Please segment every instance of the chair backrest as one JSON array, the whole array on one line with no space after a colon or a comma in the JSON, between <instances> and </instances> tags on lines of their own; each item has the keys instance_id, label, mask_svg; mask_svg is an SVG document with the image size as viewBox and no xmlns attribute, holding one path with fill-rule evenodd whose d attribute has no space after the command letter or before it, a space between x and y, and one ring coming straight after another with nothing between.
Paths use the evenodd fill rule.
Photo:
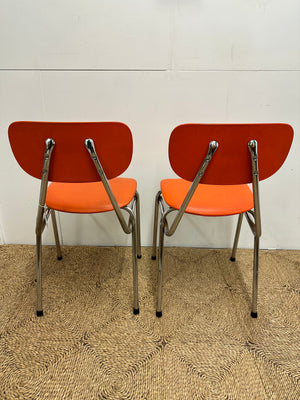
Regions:
<instances>
[{"instance_id":1,"label":"chair backrest","mask_svg":"<svg viewBox=\"0 0 300 400\"><path fill-rule=\"evenodd\" d=\"M258 157L259 179L262 180L267 178L272 175L281 167L287 156L291 146L293 138L293 130L291 126L287 124L184 124L176 127L171 134L169 142L169 157L171 166L175 173L182 178L189 181L193 181L203 161L208 149L209 142L213 140L217 141L219 145L200 183L213 184L243 184L252 182L252 174L250 153L248 149L248 142L255 139L258 143L257 147Z\"/></svg>"},{"instance_id":2,"label":"chair backrest","mask_svg":"<svg viewBox=\"0 0 300 400\"><path fill-rule=\"evenodd\" d=\"M39 122L20 121L12 123L9 127L9 138L13 153L20 166L30 175L40 179L42 175L43 162L44 156L45 140L51 138L56 142L52 153L49 174L49 181L64 182L89 182L98 181L99 177L92 160L84 144L85 139L89 138L93 139L98 156L104 171L108 179L118 176L126 170L131 162L133 147L132 135L130 129L125 124L118 122Z\"/></svg>"}]
</instances>

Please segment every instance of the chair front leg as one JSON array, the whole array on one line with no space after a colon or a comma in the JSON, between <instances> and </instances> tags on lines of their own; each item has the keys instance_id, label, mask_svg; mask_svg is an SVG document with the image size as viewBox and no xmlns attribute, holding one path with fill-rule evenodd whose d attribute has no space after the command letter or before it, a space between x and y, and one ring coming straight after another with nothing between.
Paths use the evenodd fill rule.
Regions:
<instances>
[{"instance_id":1,"label":"chair front leg","mask_svg":"<svg viewBox=\"0 0 300 400\"><path fill-rule=\"evenodd\" d=\"M36 242L37 262L37 311L36 313L38 317L43 316L42 297L42 233L40 232L36 234Z\"/></svg>"},{"instance_id":2,"label":"chair front leg","mask_svg":"<svg viewBox=\"0 0 300 400\"><path fill-rule=\"evenodd\" d=\"M57 254L57 259L60 260L62 259L62 255L59 238L58 232L56 219L55 212L52 208L51 213L51 214L53 229L56 246Z\"/></svg>"},{"instance_id":3,"label":"chair front leg","mask_svg":"<svg viewBox=\"0 0 300 400\"><path fill-rule=\"evenodd\" d=\"M243 213L242 213L240 214L239 214L237 226L235 235L233 248L232 250L232 254L230 260L234 262L236 260L235 255L236 257L236 252L239 239L242 222L243 217Z\"/></svg>"},{"instance_id":4,"label":"chair front leg","mask_svg":"<svg viewBox=\"0 0 300 400\"><path fill-rule=\"evenodd\" d=\"M137 256L137 224L136 217L135 219L133 212L130 217L131 218L132 230L132 250L133 272L133 312L135 315L139 314L139 310L138 289L138 277Z\"/></svg>"},{"instance_id":5,"label":"chair front leg","mask_svg":"<svg viewBox=\"0 0 300 400\"><path fill-rule=\"evenodd\" d=\"M45 142L44 158L41 181L39 203L37 212L36 225L36 239L37 261L37 316L43 316L42 299L42 234L45 227L46 222L49 216L50 209L45 206L45 202L47 190L48 182L48 176L50 164L51 156L55 143L54 139L48 138Z\"/></svg>"},{"instance_id":6,"label":"chair front leg","mask_svg":"<svg viewBox=\"0 0 300 400\"><path fill-rule=\"evenodd\" d=\"M159 203L161 200L161 191L159 191L156 196L155 201L154 221L153 226L153 235L152 254L152 260L156 260L156 251L157 239L158 221L158 215Z\"/></svg>"},{"instance_id":7,"label":"chair front leg","mask_svg":"<svg viewBox=\"0 0 300 400\"><path fill-rule=\"evenodd\" d=\"M161 317L162 315L162 289L163 269L163 260L164 240L164 236L165 218L166 217L162 216L160 224L159 243L159 250L158 271L158 284L157 301L156 317Z\"/></svg>"},{"instance_id":8,"label":"chair front leg","mask_svg":"<svg viewBox=\"0 0 300 400\"><path fill-rule=\"evenodd\" d=\"M251 317L253 318L257 318L257 306L258 286L258 278L259 258L259 237L255 235L254 238L254 248L253 269L253 277L252 298L252 304Z\"/></svg>"},{"instance_id":9,"label":"chair front leg","mask_svg":"<svg viewBox=\"0 0 300 400\"><path fill-rule=\"evenodd\" d=\"M136 203L136 226L137 244L137 258L140 259L141 259L142 255L141 254L141 242L140 223L140 199L139 194L137 191L135 195Z\"/></svg>"}]
</instances>

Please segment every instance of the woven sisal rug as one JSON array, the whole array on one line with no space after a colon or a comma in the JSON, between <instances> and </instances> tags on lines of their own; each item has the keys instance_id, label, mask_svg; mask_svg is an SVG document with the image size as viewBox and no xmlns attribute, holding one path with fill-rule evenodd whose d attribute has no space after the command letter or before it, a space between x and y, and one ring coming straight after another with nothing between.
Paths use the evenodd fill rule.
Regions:
<instances>
[{"instance_id":1,"label":"woven sisal rug","mask_svg":"<svg viewBox=\"0 0 300 400\"><path fill-rule=\"evenodd\" d=\"M57 399L162 400L181 399L228 400L259 399L298 400L300 396L299 380L300 376L299 325L300 251L261 251L259 283L258 318L252 320L250 313L252 270L252 250L238 250L236 263L229 262L230 250L216 250L181 248L166 248L163 299L163 316L159 319L155 316L156 284L156 262L151 260L150 248L143 248L139 271L140 315L132 315L132 287L131 248L117 247L63 247L63 261L57 261L54 247L45 247L43 251L43 283L44 317L36 318L35 247L25 245L5 245L0 248L0 399Z\"/></svg>"}]
</instances>

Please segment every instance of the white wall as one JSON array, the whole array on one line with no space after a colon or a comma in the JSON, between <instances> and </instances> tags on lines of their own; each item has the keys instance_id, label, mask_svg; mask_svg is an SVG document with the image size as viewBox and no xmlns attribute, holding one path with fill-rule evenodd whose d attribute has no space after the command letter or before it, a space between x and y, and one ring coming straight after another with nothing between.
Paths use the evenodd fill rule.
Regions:
<instances>
[{"instance_id":1,"label":"white wall","mask_svg":"<svg viewBox=\"0 0 300 400\"><path fill-rule=\"evenodd\" d=\"M134 154L132 163L125 175L137 178L142 204L142 243L149 246L151 242L154 197L161 178L174 176L167 159L167 146L170 132L178 124L188 122L288 122L294 127L295 137L292 149L286 162L278 174L261 184L263 227L262 248L300 248L300 171L299 164L300 144L299 134L300 124L300 5L298 0L169 0L101 0L43 0L0 0L0 150L1 158L0 235L4 243L34 243L34 229L39 183L21 170L13 158L7 138L7 126L14 120L86 121L115 120L123 121L131 127L134 138ZM110 213L104 215L82 216L60 214L63 244L130 245L130 238L124 235L114 215ZM186 216L176 233L166 244L208 247L231 247L236 218L212 219ZM245 223L239 245L246 247L252 247L252 235ZM45 243L53 243L51 226L45 234Z\"/></svg>"}]
</instances>

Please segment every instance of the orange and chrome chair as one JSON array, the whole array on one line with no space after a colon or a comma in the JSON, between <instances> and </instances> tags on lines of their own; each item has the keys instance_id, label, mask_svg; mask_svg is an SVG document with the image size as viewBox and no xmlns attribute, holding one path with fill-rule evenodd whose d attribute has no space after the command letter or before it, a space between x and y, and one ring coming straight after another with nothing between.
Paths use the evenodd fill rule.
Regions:
<instances>
[{"instance_id":1,"label":"orange and chrome chair","mask_svg":"<svg viewBox=\"0 0 300 400\"><path fill-rule=\"evenodd\" d=\"M293 140L293 128L286 124L185 124L176 127L171 134L169 142L169 158L172 169L182 179L163 179L160 184L161 190L156 194L154 221L152 259L156 259L156 251L159 210L160 210L159 239L157 317L162 317L162 284L164 236L172 236L185 213L203 216L216 216L239 215L231 258L234 262L243 216L245 216L254 235L254 250L252 304L251 316L257 318L258 267L259 259L259 239L261 235L261 222L259 198L259 180L264 180L272 175L281 167L287 156ZM168 217L171 212L175 212L175 216L169 227ZM252 191L247 184L252 184Z\"/></svg>"},{"instance_id":2,"label":"orange and chrome chair","mask_svg":"<svg viewBox=\"0 0 300 400\"><path fill-rule=\"evenodd\" d=\"M37 316L43 316L42 299L41 255L42 249L42 234L50 214L52 219L58 259L62 258L56 221L55 211L84 214L89 213L100 213L114 210L125 233L132 235L133 283L133 308L134 314L139 314L138 291L138 281L137 258L141 258L140 231L140 207L136 181L132 179L119 177L128 167L131 161L133 149L133 144L131 131L125 124L118 122L38 122L21 121L12 123L9 127L9 139L15 157L21 167L30 175L41 180L40 193L36 224L37 269ZM128 221L125 220L122 210L128 213Z\"/></svg>"}]
</instances>

